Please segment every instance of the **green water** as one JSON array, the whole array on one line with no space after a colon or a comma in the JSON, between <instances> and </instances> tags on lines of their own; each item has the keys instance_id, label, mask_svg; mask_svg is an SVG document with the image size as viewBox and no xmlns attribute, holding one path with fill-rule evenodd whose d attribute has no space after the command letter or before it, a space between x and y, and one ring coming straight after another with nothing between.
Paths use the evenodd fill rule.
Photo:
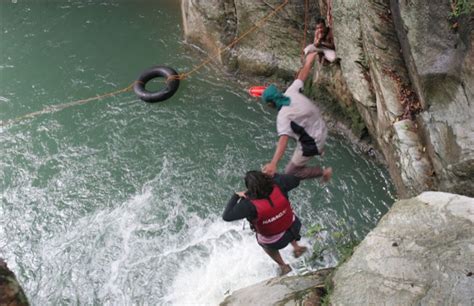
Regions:
<instances>
[{"instance_id":1,"label":"green water","mask_svg":"<svg viewBox=\"0 0 474 306\"><path fill-rule=\"evenodd\" d=\"M276 275L275 266L258 246L248 226L242 229L242 222L224 223L220 216L231 193L243 189L242 177L247 170L259 168L271 158L276 140L275 113L250 99L241 85L211 65L182 82L177 94L164 103L148 104L141 102L130 92L26 119L0 127L0 185L2 196L0 211L0 254L16 273L33 305L62 305L201 304L216 305L229 292ZM5 121L55 105L114 91L128 86L143 69L158 64L168 65L181 72L188 71L203 60L198 51L183 41L179 1L14 1L0 1L0 120ZM334 168L334 178L330 184L321 187L316 181L306 181L290 196L304 225L321 224L332 232L345 228L362 238L387 210L394 198L393 188L386 171L354 150L348 142L330 134L323 164ZM323 261L315 263L305 259L294 260L286 248L282 254L299 273L336 262L335 254L326 254ZM327 243L332 242L329 234L318 238ZM312 245L315 238L304 238L304 244Z\"/></svg>"}]
</instances>

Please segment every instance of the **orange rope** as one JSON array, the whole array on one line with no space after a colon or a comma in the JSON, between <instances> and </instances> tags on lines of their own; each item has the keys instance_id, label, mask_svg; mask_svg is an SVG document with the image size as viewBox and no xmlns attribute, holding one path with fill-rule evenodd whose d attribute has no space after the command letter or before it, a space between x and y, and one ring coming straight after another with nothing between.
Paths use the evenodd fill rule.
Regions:
<instances>
[{"instance_id":1,"label":"orange rope","mask_svg":"<svg viewBox=\"0 0 474 306\"><path fill-rule=\"evenodd\" d=\"M4 126L13 123L26 119L35 117L39 115L54 112L76 105L85 104L89 102L116 95L131 90L137 81L135 81L127 87L116 91L98 96L57 105L49 106L46 107L42 110L30 113L11 120L4 121L0 121L0 126ZM268 14L255 23L253 26L226 46L218 50L217 55L218 56L224 51L234 46L246 36L260 27L269 19L288 4L289 0L285 0L285 1ZM202 61L199 65L195 66L192 70L186 73L182 73L168 77L165 81L167 82L174 79L182 80L186 78L191 74L195 72L212 61L214 56L209 56L206 60ZM305 29L305 36L306 34L306 27Z\"/></svg>"},{"instance_id":2,"label":"orange rope","mask_svg":"<svg viewBox=\"0 0 474 306\"><path fill-rule=\"evenodd\" d=\"M307 37L308 21L309 2L308 0L307 0L305 0L305 7L304 24L304 32L302 44L302 54L303 54L303 51L306 46ZM302 55L302 57L305 56L303 55Z\"/></svg>"},{"instance_id":3,"label":"orange rope","mask_svg":"<svg viewBox=\"0 0 474 306\"><path fill-rule=\"evenodd\" d=\"M108 93L89 98L85 99L82 99L66 103L48 106L39 111L34 112L5 121L0 121L0 126L5 126L22 120L27 119L33 118L43 114L51 113L56 112L69 107L77 105L82 105L92 101L99 100L103 98L108 97L114 96L124 92L131 91L134 85L138 81L135 81L126 87L113 92Z\"/></svg>"},{"instance_id":4,"label":"orange rope","mask_svg":"<svg viewBox=\"0 0 474 306\"><path fill-rule=\"evenodd\" d=\"M265 23L269 19L279 11L281 10L288 4L289 0L285 0L285 1L268 14L255 23L254 25L241 35L235 39L230 43L224 47L219 49L216 55L210 56L190 71L186 73L182 73L177 76L172 76L167 79L179 79L181 80L187 78L191 74L195 72L212 61L215 56L220 56L222 52L234 46L245 37L249 34L257 29Z\"/></svg>"}]
</instances>

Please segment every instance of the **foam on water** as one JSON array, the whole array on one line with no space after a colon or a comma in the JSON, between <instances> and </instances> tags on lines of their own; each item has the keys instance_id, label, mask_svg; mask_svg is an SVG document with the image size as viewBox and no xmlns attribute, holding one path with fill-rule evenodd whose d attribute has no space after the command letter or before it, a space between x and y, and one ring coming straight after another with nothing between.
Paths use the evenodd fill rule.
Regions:
<instances>
[{"instance_id":1,"label":"foam on water","mask_svg":"<svg viewBox=\"0 0 474 306\"><path fill-rule=\"evenodd\" d=\"M38 273L41 277L38 281L43 284L34 297L35 303L42 304L53 304L77 301L81 304L88 304L98 302L109 305L130 305L146 300L151 304L199 304L214 305L222 301L225 295L245 286L264 280L277 274L276 267L257 244L254 235L247 226L243 230L241 222L225 223L216 214L203 219L183 207L178 196L167 199L157 199L161 184L166 183L160 177L146 185L141 193L113 209L102 209L78 220L62 234L58 234L42 243L37 255L42 262ZM167 210L168 217L158 223L148 223L150 214L156 214L156 210ZM297 263L286 250L283 254L292 265ZM137 281L140 285L131 286L130 281ZM58 287L64 288L58 291Z\"/></svg>"}]
</instances>

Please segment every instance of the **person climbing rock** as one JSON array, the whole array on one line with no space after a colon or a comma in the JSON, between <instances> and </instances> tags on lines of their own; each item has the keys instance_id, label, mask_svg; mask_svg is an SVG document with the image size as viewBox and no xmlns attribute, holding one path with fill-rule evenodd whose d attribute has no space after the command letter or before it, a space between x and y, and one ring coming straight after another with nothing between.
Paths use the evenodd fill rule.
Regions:
<instances>
[{"instance_id":1,"label":"person climbing rock","mask_svg":"<svg viewBox=\"0 0 474 306\"><path fill-rule=\"evenodd\" d=\"M314 41L313 45L316 49L318 54L318 61L321 65L327 62L332 62L336 59L335 52L335 47L333 33L331 28L327 27L324 19L321 18L316 21L316 27L314 37Z\"/></svg>"},{"instance_id":2,"label":"person climbing rock","mask_svg":"<svg viewBox=\"0 0 474 306\"><path fill-rule=\"evenodd\" d=\"M279 250L285 248L290 243L293 247L293 253L296 258L300 257L307 249L307 248L298 244L300 237L301 222L295 214L288 198L288 192L299 185L300 179L292 175L286 175L276 174L272 177L259 171L250 171L246 173L244 180L247 190L240 192L235 192L228 202L223 214L224 221L233 221L246 218L250 223L252 228L256 233L256 238L258 243L264 250L279 266L281 276L290 272L291 268L283 259Z\"/></svg>"},{"instance_id":3,"label":"person climbing rock","mask_svg":"<svg viewBox=\"0 0 474 306\"><path fill-rule=\"evenodd\" d=\"M265 89L262 95L262 100L270 106L277 108L278 112L277 119L277 131L279 138L275 152L271 161L262 167L263 172L271 176L276 172L278 163L283 156L287 147L288 141L291 138L297 141L296 147L290 161L285 168L285 174L291 174L303 179L322 177L323 182L329 181L332 175L332 168L323 169L318 166L307 166L307 164L314 156L323 154L327 133L326 125L321 115L319 108L308 98L300 92L312 68L316 54L310 52L306 57L305 62L296 79L285 92L284 94L279 91L275 85L271 85Z\"/></svg>"}]
</instances>

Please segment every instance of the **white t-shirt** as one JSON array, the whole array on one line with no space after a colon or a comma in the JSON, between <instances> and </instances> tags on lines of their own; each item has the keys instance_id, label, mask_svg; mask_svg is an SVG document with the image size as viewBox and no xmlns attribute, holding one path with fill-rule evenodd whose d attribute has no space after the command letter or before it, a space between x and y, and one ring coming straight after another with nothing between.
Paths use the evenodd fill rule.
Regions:
<instances>
[{"instance_id":1,"label":"white t-shirt","mask_svg":"<svg viewBox=\"0 0 474 306\"><path fill-rule=\"evenodd\" d=\"M286 135L297 140L299 139L299 135L294 132L291 126L292 121L302 127L303 127L307 134L314 139L319 151L323 149L327 135L327 130L326 125L322 117L319 109L313 102L300 92L300 90L304 84L302 80L296 79L286 91L284 95L291 99L290 104L281 108L277 116L277 131L279 136ZM297 145L301 145L299 141Z\"/></svg>"}]
</instances>

